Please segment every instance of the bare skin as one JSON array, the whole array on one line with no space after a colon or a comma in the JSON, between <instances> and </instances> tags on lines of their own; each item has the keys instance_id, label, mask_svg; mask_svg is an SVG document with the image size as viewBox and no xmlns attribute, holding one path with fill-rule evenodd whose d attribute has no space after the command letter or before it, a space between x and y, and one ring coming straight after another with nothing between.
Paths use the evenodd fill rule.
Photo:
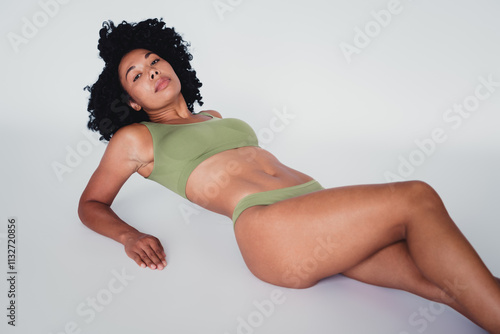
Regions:
<instances>
[{"instance_id":1,"label":"bare skin","mask_svg":"<svg viewBox=\"0 0 500 334\"><path fill-rule=\"evenodd\" d=\"M488 270L474 250L452 221L437 194L425 183L415 181L381 185L357 186L328 189L289 199L267 206L255 206L243 211L235 226L235 235L244 259L251 272L259 278L272 284L288 287L303 288L312 286L322 279L339 273L366 283L409 291L425 298L447 304L491 333L500 333L500 283ZM79 213L82 222L90 228L123 244L126 252L139 266L162 270L167 265L165 251L157 238L140 232L120 219L110 207L123 184L135 171L146 178L154 168L153 142L148 129L139 123L121 128L112 138L100 163L90 180L80 200ZM209 210L230 217L238 201L248 194L302 184L313 178L284 165L268 152L260 148L243 147L219 153L202 162L191 174L186 185L186 194L189 200ZM130 52L122 59L119 69L120 81L131 97L130 105L137 110L144 109L155 123L173 124L204 122L211 117L203 115L193 115L188 109L180 91L180 82L167 62L146 50L138 49ZM228 165L234 166L221 183L219 177ZM216 189L206 186L211 183L219 185ZM219 118L217 111L207 111Z\"/></svg>"}]
</instances>

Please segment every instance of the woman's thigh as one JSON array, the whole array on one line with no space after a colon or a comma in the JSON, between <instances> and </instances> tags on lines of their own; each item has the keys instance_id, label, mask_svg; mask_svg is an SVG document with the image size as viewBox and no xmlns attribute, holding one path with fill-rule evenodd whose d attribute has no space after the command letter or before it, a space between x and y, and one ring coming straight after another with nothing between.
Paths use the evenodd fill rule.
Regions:
<instances>
[{"instance_id":1,"label":"woman's thigh","mask_svg":"<svg viewBox=\"0 0 500 334\"><path fill-rule=\"evenodd\" d=\"M351 186L323 190L285 200L266 206L257 206L249 208L242 213L235 226L236 238L244 259L250 270L259 278L273 284L300 288L313 285L320 279L348 270L379 250L399 240L405 239L405 222L411 215L412 194L423 184L418 182L403 182L391 184Z\"/></svg>"}]
</instances>

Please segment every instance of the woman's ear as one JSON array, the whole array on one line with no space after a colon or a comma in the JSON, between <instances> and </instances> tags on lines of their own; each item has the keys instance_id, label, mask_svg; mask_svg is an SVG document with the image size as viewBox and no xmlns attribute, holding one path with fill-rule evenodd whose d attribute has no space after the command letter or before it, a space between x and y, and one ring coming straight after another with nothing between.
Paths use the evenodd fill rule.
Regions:
<instances>
[{"instance_id":1,"label":"woman's ear","mask_svg":"<svg viewBox=\"0 0 500 334\"><path fill-rule=\"evenodd\" d=\"M138 104L131 98L130 98L128 102L128 103L134 110L139 111L143 108Z\"/></svg>"}]
</instances>

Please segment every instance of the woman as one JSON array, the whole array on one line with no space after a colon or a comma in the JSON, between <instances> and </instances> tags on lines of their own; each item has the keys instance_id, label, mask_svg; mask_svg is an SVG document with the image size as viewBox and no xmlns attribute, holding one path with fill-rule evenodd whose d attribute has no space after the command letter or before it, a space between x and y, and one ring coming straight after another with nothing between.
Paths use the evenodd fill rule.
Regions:
<instances>
[{"instance_id":1,"label":"woman","mask_svg":"<svg viewBox=\"0 0 500 334\"><path fill-rule=\"evenodd\" d=\"M434 301L445 303L490 332L500 334L500 282L488 270L449 216L437 193L425 183L416 181L379 185L367 185L325 189L309 176L283 165L270 153L259 147L255 133L247 124L239 120L222 118L218 112L211 110L194 114L194 102L202 105L199 89L201 85L189 63L191 56L184 41L172 28L167 28L162 20L147 20L136 24L122 23L116 27L112 22L105 23L100 32L99 51L106 64L97 82L91 87L89 128L100 133L109 143L102 159L81 197L78 214L86 226L123 244L126 252L139 266L162 270L166 266L165 253L158 239L135 229L120 219L110 207L121 187L134 172L156 181L189 200L209 210L232 218L237 242L245 262L253 274L266 282L285 287L306 288L329 276L341 273L356 280L380 286L405 290Z\"/></svg>"}]
</instances>

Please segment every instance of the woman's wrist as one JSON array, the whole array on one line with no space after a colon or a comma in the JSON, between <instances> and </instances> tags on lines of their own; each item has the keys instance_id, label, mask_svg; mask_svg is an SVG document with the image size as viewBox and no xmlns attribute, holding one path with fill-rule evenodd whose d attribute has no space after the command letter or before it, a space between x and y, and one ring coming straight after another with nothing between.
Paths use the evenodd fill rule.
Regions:
<instances>
[{"instance_id":1,"label":"woman's wrist","mask_svg":"<svg viewBox=\"0 0 500 334\"><path fill-rule=\"evenodd\" d=\"M123 245L130 239L136 237L140 232L134 228L131 227L130 230L121 233L117 239L117 241Z\"/></svg>"}]
</instances>

